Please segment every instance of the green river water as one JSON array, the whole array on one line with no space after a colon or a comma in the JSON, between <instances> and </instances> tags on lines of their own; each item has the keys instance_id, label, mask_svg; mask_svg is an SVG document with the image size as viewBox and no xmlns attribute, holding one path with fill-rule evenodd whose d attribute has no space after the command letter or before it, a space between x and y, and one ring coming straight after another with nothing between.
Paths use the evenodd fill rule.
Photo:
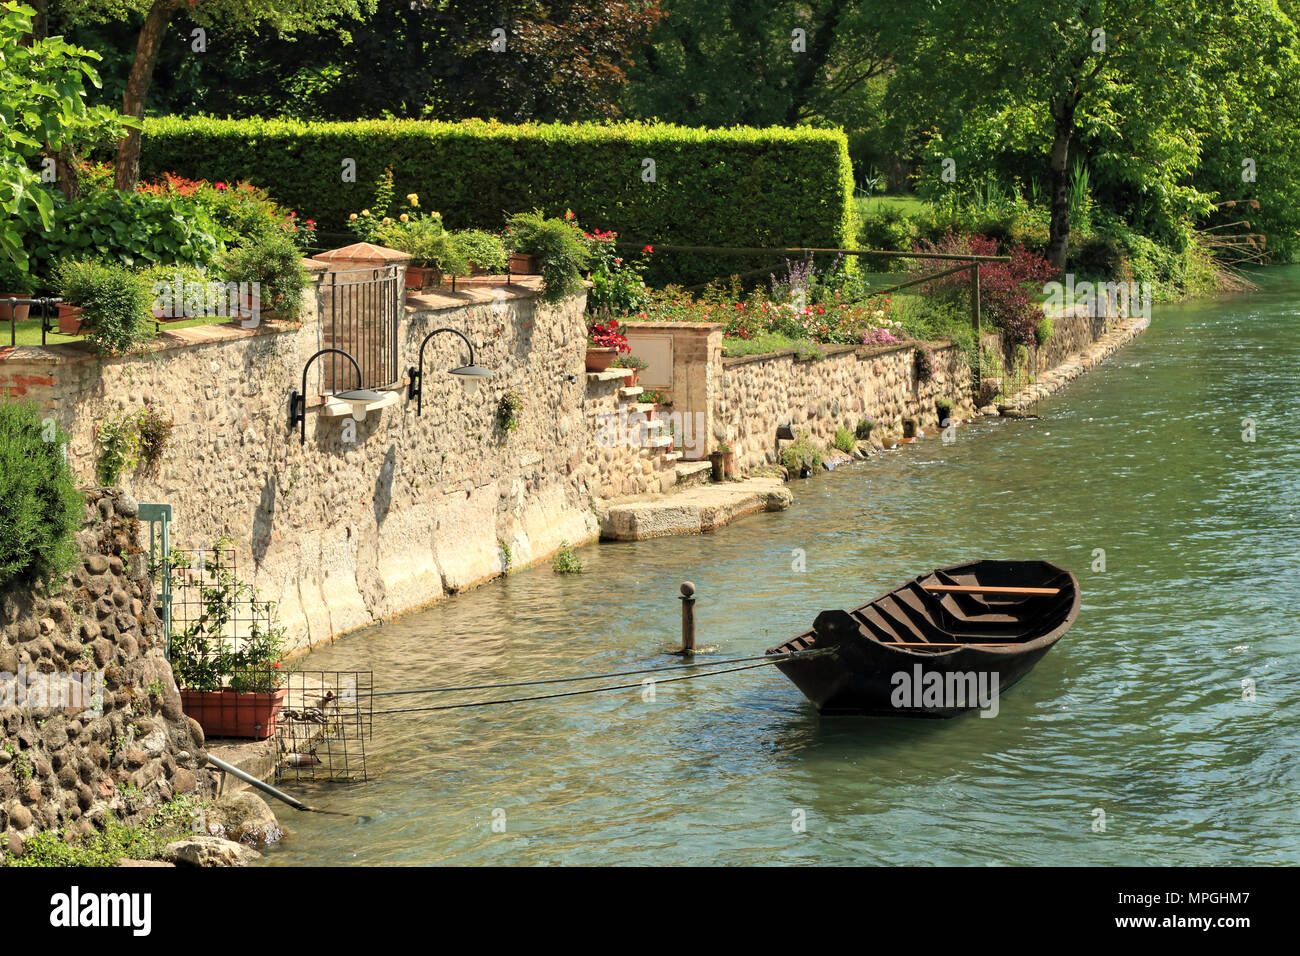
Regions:
<instances>
[{"instance_id":1,"label":"green river water","mask_svg":"<svg viewBox=\"0 0 1300 956\"><path fill-rule=\"evenodd\" d=\"M930 440L792 487L797 499L788 512L751 517L712 535L585 547L581 576L529 569L309 655L307 669L373 669L377 689L536 679L677 663L660 652L679 641L679 582L697 583L699 640L727 657L757 654L808 627L821 608L856 606L923 570L982 557L1045 558L1075 570L1084 595L1078 622L1029 676L1003 696L998 717L939 720L821 718L784 677L768 668L660 686L652 703L635 690L543 702L375 719L367 783L285 783L286 788L321 807L366 816L360 821L275 808L291 835L263 859L265 864L1300 864L1300 626L1300 268L1264 272L1260 294L1156 308L1147 333L1039 407L1043 421L983 421L959 428L955 444ZM806 573L791 571L795 548L806 552ZM1095 549L1105 549L1106 571L1091 571ZM1256 441L1243 441L1243 418L1256 422ZM495 809L504 810L505 832L493 832ZM1095 808L1105 812L1105 832L1094 831ZM398 697L406 706L448 701Z\"/></svg>"}]
</instances>

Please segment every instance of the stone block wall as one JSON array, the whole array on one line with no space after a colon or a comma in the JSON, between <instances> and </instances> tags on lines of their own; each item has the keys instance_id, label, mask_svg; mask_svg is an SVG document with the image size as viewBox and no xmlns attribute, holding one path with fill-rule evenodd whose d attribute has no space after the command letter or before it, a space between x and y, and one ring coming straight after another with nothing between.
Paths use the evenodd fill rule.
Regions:
<instances>
[{"instance_id":1,"label":"stone block wall","mask_svg":"<svg viewBox=\"0 0 1300 956\"><path fill-rule=\"evenodd\" d=\"M823 445L830 445L839 426L852 430L861 418L872 416L879 431L900 431L904 418L917 418L923 428L937 425L936 399L949 398L962 418L970 413L971 371L960 348L941 344L934 347L934 374L928 382L918 380L914 345L877 347L825 346L823 358L800 359L794 352L721 359L720 387L715 392L715 418L726 430L725 438L737 456L737 464L743 471L776 462L776 432L779 425L790 424L797 435L804 430Z\"/></svg>"},{"instance_id":2,"label":"stone block wall","mask_svg":"<svg viewBox=\"0 0 1300 956\"><path fill-rule=\"evenodd\" d=\"M672 343L671 384L660 387L657 379L647 383L647 387L655 387L672 407L682 439L681 455L688 460L699 460L707 457L717 444L716 404L713 397L718 387L722 349L722 326L716 323L670 322L628 322L621 324L634 356L645 357L637 353L646 351L644 343L651 339L670 338Z\"/></svg>"},{"instance_id":3,"label":"stone block wall","mask_svg":"<svg viewBox=\"0 0 1300 956\"><path fill-rule=\"evenodd\" d=\"M0 832L4 832L7 852L19 854L25 837L37 831L58 828L86 834L101 824L109 813L132 822L148 808L175 795L212 796L216 786L206 766L204 735L196 722L182 714L180 695L162 650L162 626L154 611L154 588L140 544L136 502L120 491L98 490L88 494L84 528L77 534L78 559L62 586L51 591L13 587L0 597L0 680L16 680L21 673L24 689L32 693L34 675L102 674L102 714L82 706L40 706L49 696L19 702L17 690L0 702Z\"/></svg>"},{"instance_id":4,"label":"stone block wall","mask_svg":"<svg viewBox=\"0 0 1300 956\"><path fill-rule=\"evenodd\" d=\"M250 331L232 324L195 327L166 334L142 355L101 358L85 343L0 352L0 384L40 403L70 433L69 460L80 482L93 481L97 423L150 404L175 421L171 441L158 474L129 473L122 481L137 500L173 503L172 541L185 550L208 548L225 537L238 552L239 567L263 599L276 600L292 646L305 647L428 604L502 574L506 544L514 567L546 559L564 542L579 545L599 535L592 499L663 478L652 449L621 445L596 456L589 399L599 404L611 396L586 390L584 294L550 306L537 300L540 279L529 277L502 288L407 296L398 327L398 401L355 422L320 414L318 361L309 376L305 446L288 426L288 395L301 387L303 364L322 344L323 333L312 293L300 323L265 321ZM448 370L468 362L464 343L453 334L436 335L425 350L422 416L406 395L406 373L427 333L445 327L460 329L475 343L475 361L496 371L471 395ZM508 434L497 423L498 402L508 390L523 400L517 431Z\"/></svg>"}]
</instances>

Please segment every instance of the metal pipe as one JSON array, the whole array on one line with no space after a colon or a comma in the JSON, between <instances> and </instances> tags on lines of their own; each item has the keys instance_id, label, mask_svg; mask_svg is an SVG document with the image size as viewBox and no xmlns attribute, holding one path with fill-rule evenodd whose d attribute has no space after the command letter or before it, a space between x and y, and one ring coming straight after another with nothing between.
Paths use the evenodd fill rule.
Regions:
<instances>
[{"instance_id":1,"label":"metal pipe","mask_svg":"<svg viewBox=\"0 0 1300 956\"><path fill-rule=\"evenodd\" d=\"M280 800L301 811L324 812L309 806L227 762L208 753L208 761L213 765L224 772L228 773L275 798Z\"/></svg>"}]
</instances>

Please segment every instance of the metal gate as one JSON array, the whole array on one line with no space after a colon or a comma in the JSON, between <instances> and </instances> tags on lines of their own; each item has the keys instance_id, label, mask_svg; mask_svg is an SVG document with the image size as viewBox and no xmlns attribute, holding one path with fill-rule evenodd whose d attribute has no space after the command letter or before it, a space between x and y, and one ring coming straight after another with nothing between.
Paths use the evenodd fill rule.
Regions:
<instances>
[{"instance_id":1,"label":"metal gate","mask_svg":"<svg viewBox=\"0 0 1300 956\"><path fill-rule=\"evenodd\" d=\"M354 357L361 369L362 382L355 382L356 373L344 356L333 353L321 357L324 392L328 393L356 388L379 389L396 385L399 379L398 358L398 321L401 298L400 271L396 265L329 272L324 276L319 290L321 307L322 347L342 349Z\"/></svg>"}]
</instances>

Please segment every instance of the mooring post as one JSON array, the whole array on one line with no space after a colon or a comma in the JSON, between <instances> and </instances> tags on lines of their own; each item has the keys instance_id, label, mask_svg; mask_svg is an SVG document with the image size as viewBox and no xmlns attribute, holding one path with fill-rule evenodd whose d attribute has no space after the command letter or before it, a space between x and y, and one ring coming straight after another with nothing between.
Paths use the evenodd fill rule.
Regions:
<instances>
[{"instance_id":1,"label":"mooring post","mask_svg":"<svg viewBox=\"0 0 1300 956\"><path fill-rule=\"evenodd\" d=\"M695 592L695 585L691 582L685 582L680 586L682 607L682 643L681 654L685 656L693 655L695 650L695 622L694 618Z\"/></svg>"}]
</instances>

